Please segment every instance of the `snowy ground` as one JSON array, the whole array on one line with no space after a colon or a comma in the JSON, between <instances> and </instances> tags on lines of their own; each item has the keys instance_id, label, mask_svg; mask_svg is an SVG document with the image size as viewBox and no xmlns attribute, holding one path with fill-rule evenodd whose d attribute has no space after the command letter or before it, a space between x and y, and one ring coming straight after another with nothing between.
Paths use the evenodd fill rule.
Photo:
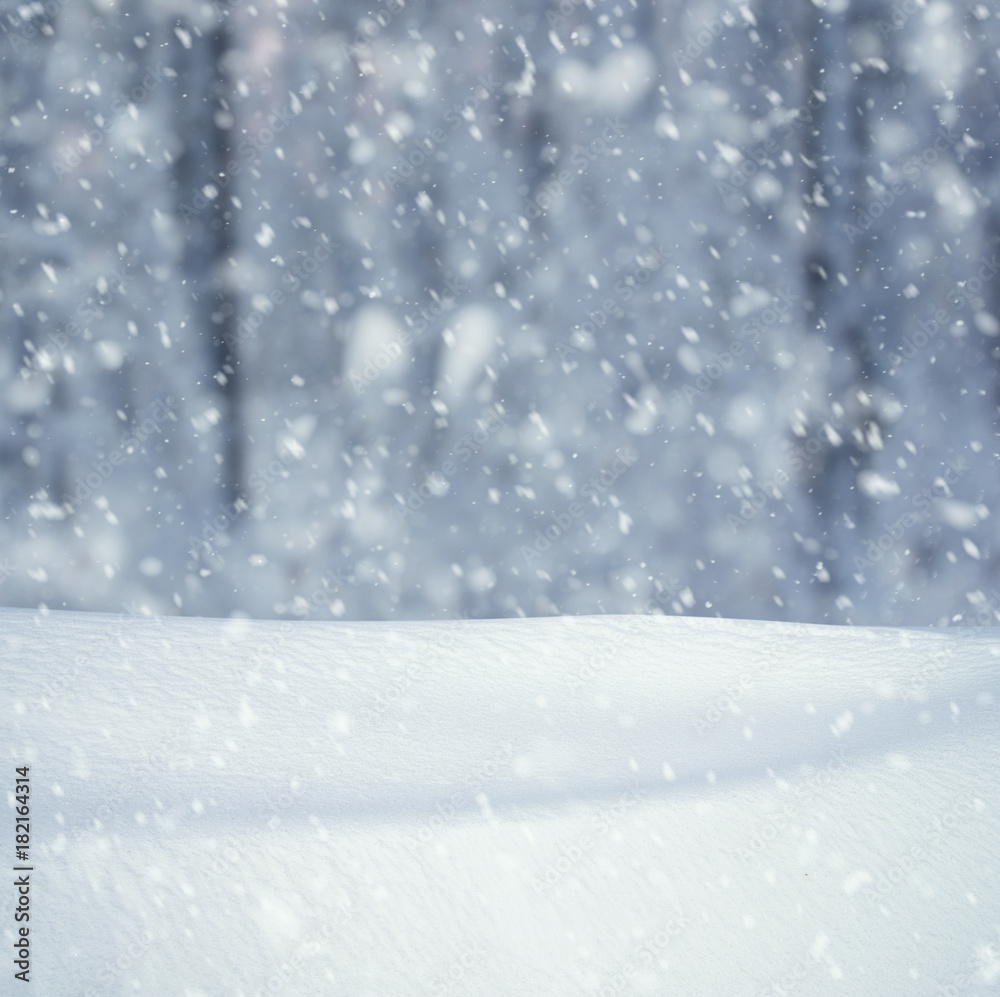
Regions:
<instances>
[{"instance_id":1,"label":"snowy ground","mask_svg":"<svg viewBox=\"0 0 1000 997\"><path fill-rule=\"evenodd\" d=\"M8 767L29 764L32 783L32 981L44 995L394 995L427 994L939 995L1000 992L999 639L993 630L914 631L653 617L619 617L383 624L143 619L2 609L2 746ZM10 888L4 892L4 946L13 945Z\"/></svg>"}]
</instances>

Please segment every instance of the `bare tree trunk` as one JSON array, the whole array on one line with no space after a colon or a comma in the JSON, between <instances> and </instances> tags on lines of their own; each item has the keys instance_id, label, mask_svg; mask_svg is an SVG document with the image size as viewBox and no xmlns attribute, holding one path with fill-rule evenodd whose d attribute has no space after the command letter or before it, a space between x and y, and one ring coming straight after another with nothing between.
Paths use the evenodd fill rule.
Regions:
<instances>
[{"instance_id":1,"label":"bare tree trunk","mask_svg":"<svg viewBox=\"0 0 1000 997\"><path fill-rule=\"evenodd\" d=\"M857 486L858 475L869 466L872 443L879 433L871 393L877 369L872 360L867 337L869 320L862 312L861 264L868 251L852 232L867 143L865 111L852 69L852 34L858 17L855 13L833 14L809 4L804 27L805 106L813 106L811 122L804 127L803 153L808 166L804 175L807 234L805 239L804 302L808 326L827 345L826 368L820 367L802 407L808 417L803 429L809 437L819 434L823 445L816 455L809 495L814 503L812 527L822 549L808 551L810 558L823 563L831 579L831 591L850 598L855 607L863 594L848 553L856 548L869 514L868 505ZM832 444L823 428L832 425L841 440Z\"/></svg>"},{"instance_id":2,"label":"bare tree trunk","mask_svg":"<svg viewBox=\"0 0 1000 997\"><path fill-rule=\"evenodd\" d=\"M227 501L235 501L243 486L242 431L235 322L236 307L228 274L234 241L233 179L225 169L230 159L228 84L225 66L229 46L226 24L220 22L209 32L189 32L177 59L178 75L177 129L186 146L174 166L186 236L183 258L183 278L191 288L192 320L204 343L201 360L205 378L203 386L220 408L215 444L220 447L221 470L216 478Z\"/></svg>"}]
</instances>

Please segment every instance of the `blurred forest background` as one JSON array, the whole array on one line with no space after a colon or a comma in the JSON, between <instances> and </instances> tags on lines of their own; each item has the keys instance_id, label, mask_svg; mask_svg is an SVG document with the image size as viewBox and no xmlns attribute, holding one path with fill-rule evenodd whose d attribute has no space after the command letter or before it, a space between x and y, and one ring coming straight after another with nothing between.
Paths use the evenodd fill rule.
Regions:
<instances>
[{"instance_id":1,"label":"blurred forest background","mask_svg":"<svg viewBox=\"0 0 1000 997\"><path fill-rule=\"evenodd\" d=\"M992 5L931 0L719 3L640 0L332 2L4 0L0 5L0 386L0 604L60 609L369 620L650 611L842 624L993 623L999 616L996 489L998 452L1000 28Z\"/></svg>"}]
</instances>

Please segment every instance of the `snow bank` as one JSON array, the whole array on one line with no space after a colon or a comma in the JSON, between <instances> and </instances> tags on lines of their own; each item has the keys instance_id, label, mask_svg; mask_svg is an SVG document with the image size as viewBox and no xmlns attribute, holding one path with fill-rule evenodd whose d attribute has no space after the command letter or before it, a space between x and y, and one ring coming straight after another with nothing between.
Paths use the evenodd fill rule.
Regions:
<instances>
[{"instance_id":1,"label":"snow bank","mask_svg":"<svg viewBox=\"0 0 1000 997\"><path fill-rule=\"evenodd\" d=\"M996 992L1000 982L1000 911L998 794L1000 639L989 630L953 632L802 626L724 620L618 617L386 624L296 623L142 618L0 610L4 758L31 772L32 978L44 994L310 995L505 994L923 994ZM13 945L13 918L5 918L5 945Z\"/></svg>"}]
</instances>

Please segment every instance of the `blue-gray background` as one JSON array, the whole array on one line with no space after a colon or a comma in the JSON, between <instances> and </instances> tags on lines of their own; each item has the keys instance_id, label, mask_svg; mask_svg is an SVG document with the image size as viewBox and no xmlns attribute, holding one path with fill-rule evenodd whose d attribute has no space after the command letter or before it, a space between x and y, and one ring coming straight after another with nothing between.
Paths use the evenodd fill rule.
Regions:
<instances>
[{"instance_id":1,"label":"blue-gray background","mask_svg":"<svg viewBox=\"0 0 1000 997\"><path fill-rule=\"evenodd\" d=\"M995 619L998 360L998 23L988 4L947 2L559 3L224 3L0 2L0 386L0 604L114 611L358 619L472 617L648 611L856 624L990 623Z\"/></svg>"}]
</instances>

